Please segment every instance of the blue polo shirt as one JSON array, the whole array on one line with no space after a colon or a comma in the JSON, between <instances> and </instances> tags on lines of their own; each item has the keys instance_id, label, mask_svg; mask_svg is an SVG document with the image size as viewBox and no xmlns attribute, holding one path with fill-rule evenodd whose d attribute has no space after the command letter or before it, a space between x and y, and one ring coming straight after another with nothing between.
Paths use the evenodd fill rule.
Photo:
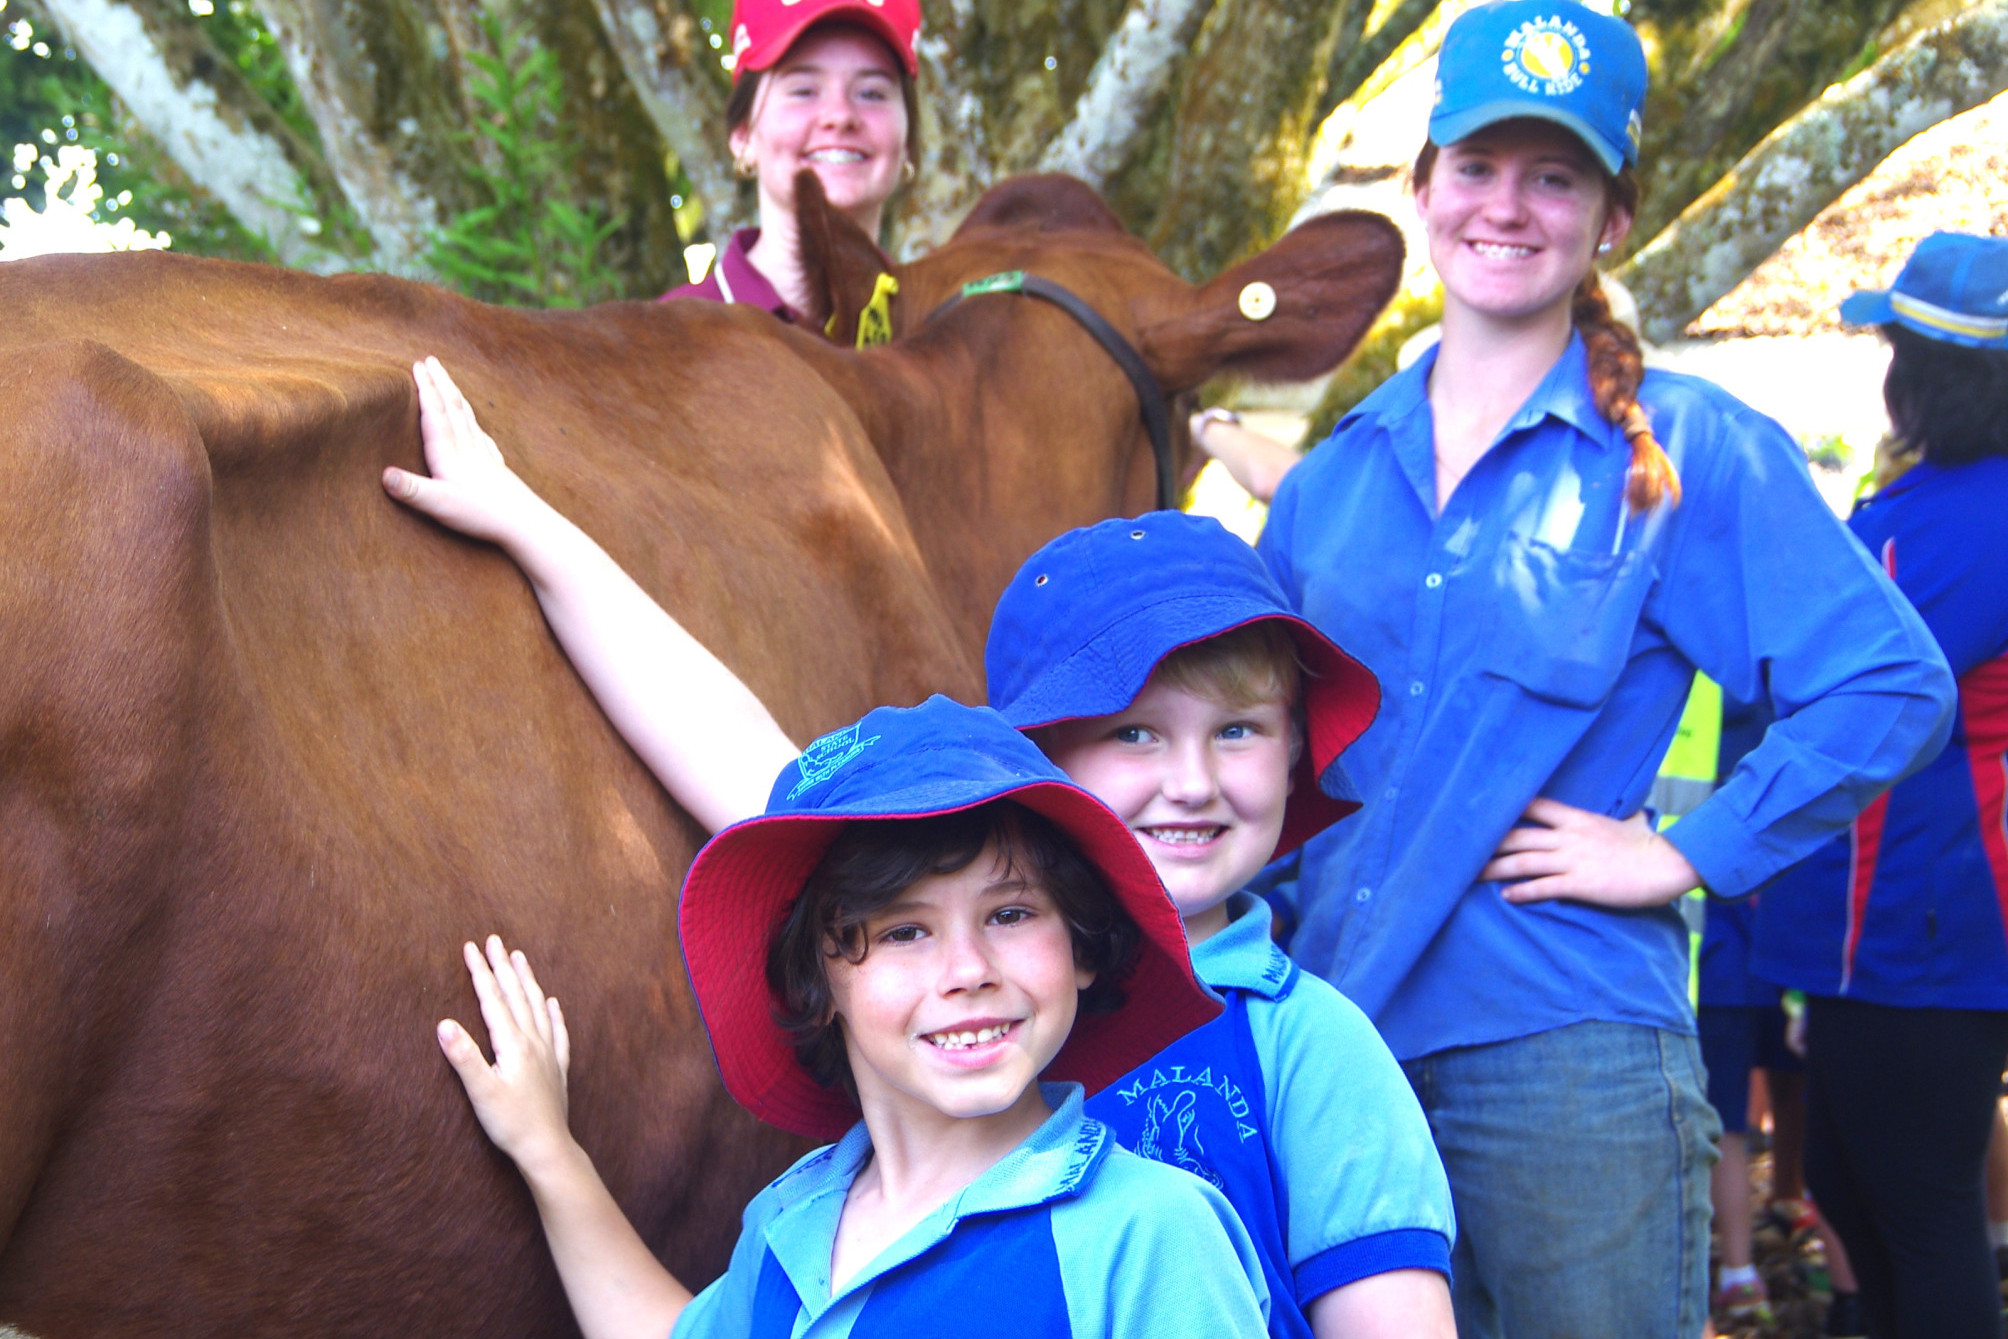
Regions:
<instances>
[{"instance_id":1,"label":"blue polo shirt","mask_svg":"<svg viewBox=\"0 0 2008 1339\"><path fill-rule=\"evenodd\" d=\"M1449 1273L1454 1220L1448 1183L1419 1102L1397 1063L1363 1014L1326 982L1301 972L1271 940L1269 905L1246 893L1231 899L1229 926L1191 949L1195 974L1225 999L1225 1011L1089 1101L1088 1112L1112 1126L1126 1148L1190 1171L1220 1189L1242 1219L1262 1259L1271 1300L1270 1334L1278 1339L1310 1339L1306 1309L1325 1292L1372 1275L1411 1267Z\"/></svg>"},{"instance_id":2,"label":"blue polo shirt","mask_svg":"<svg viewBox=\"0 0 2008 1339\"><path fill-rule=\"evenodd\" d=\"M862 1121L840 1141L808 1155L751 1201L727 1273L700 1293L678 1320L674 1339L913 1339L946 1332L970 1339L1065 1335L1176 1339L1264 1335L1267 1304L1259 1259L1230 1206L1203 1180L1123 1151L1105 1125L1085 1116L1079 1084L1042 1084L1054 1112L1022 1145L914 1227L832 1294L829 1268L836 1229L850 1185L872 1152Z\"/></svg>"},{"instance_id":3,"label":"blue polo shirt","mask_svg":"<svg viewBox=\"0 0 2008 1339\"><path fill-rule=\"evenodd\" d=\"M1403 1060L1454 1046L1503 1041L1590 1019L1691 1031L1685 929L1674 907L1619 912L1573 903L1508 904L1478 872L1536 795L1618 818L1641 808L1698 668L1740 700L1769 696L1779 718L1715 793L1666 834L1717 894L1741 895L1823 845L1881 791L1938 751L1949 725L1953 683L1924 623L1819 499L1797 445L1775 424L1705 380L1648 370L1639 397L1684 486L1681 504L1634 517L1624 501L1629 445L1594 407L1580 336L1437 512L1432 417L1426 393L1434 351L1375 391L1283 482L1259 547L1300 612L1374 671L1385 688L1381 715L1345 758L1367 808L1302 851L1293 954L1360 1004Z\"/></svg>"},{"instance_id":4,"label":"blue polo shirt","mask_svg":"<svg viewBox=\"0 0 2008 1339\"><path fill-rule=\"evenodd\" d=\"M2008 827L2003 824L2008 790L2008 537L2008 459L1990 458L1953 469L1921 463L1858 508L1848 525L1917 608L1958 678L1958 713L1950 742L1929 764L1868 807L1846 833L1765 889L1757 916L1753 969L1768 979L1815 994L1901 1007L2008 1010Z\"/></svg>"}]
</instances>

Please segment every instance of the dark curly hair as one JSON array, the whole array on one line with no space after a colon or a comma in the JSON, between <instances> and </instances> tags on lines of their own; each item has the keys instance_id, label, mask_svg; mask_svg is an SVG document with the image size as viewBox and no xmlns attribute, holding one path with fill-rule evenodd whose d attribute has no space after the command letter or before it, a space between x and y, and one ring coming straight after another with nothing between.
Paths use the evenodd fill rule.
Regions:
<instances>
[{"instance_id":1,"label":"dark curly hair","mask_svg":"<svg viewBox=\"0 0 2008 1339\"><path fill-rule=\"evenodd\" d=\"M841 1027L835 1016L826 962L839 956L856 965L868 955L865 922L922 878L960 872L991 848L1001 868L1034 879L1048 892L1069 928L1076 964L1096 974L1079 998L1080 1013L1111 1012L1125 1002L1120 980L1134 958L1142 933L1096 871L1051 821L1011 801L996 801L970 809L918 819L860 820L847 825L812 872L768 946L766 974L777 1024L791 1035L798 1060L819 1083L857 1095Z\"/></svg>"},{"instance_id":2,"label":"dark curly hair","mask_svg":"<svg viewBox=\"0 0 2008 1339\"><path fill-rule=\"evenodd\" d=\"M1974 348L1928 337L1893 322L1879 327L1893 349L1884 384L1884 400L1903 456L1919 456L1941 466L1965 465L1989 456L2008 455L2008 350Z\"/></svg>"}]
</instances>

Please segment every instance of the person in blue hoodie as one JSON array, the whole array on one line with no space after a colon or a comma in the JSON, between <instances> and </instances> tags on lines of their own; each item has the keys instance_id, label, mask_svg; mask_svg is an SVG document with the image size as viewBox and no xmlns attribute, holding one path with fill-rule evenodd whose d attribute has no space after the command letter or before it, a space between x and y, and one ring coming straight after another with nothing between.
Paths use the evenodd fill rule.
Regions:
<instances>
[{"instance_id":1,"label":"person in blue hoodie","mask_svg":"<svg viewBox=\"0 0 2008 1339\"><path fill-rule=\"evenodd\" d=\"M1983 1171L2008 1051L2008 537L2008 239L1937 233L1921 241L1888 291L1855 294L1841 308L1844 320L1879 326L1892 348L1884 395L1902 458L1915 463L1858 506L1848 526L1915 606L1958 678L1957 724L1942 754L1868 805L1846 831L1766 889L1756 915L1753 971L1807 995L1807 1181L1821 1212L1841 1236L1859 1281L1863 1308L1878 1339L1999 1339L2002 1329L1997 1272L1988 1234Z\"/></svg>"}]
</instances>

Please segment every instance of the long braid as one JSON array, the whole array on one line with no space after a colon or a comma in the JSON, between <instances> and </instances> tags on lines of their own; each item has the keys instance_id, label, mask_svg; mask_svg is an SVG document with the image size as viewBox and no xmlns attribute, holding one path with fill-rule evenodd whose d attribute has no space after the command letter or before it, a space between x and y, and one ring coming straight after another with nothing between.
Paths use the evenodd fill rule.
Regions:
<instances>
[{"instance_id":1,"label":"long braid","mask_svg":"<svg viewBox=\"0 0 2008 1339\"><path fill-rule=\"evenodd\" d=\"M1644 369L1640 344L1635 334L1615 318L1594 269L1587 274L1573 297L1572 317L1585 342L1590 382L1596 407L1607 420L1619 426L1630 444L1631 456L1625 499L1636 514L1650 511L1664 501L1672 508L1680 503L1681 487L1677 472L1654 435L1647 416L1636 400Z\"/></svg>"}]
</instances>

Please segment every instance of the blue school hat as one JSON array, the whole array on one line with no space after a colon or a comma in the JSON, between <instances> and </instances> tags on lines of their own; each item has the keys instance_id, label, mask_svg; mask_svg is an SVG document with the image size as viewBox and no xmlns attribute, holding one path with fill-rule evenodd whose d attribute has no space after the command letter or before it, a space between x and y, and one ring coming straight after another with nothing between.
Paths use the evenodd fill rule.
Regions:
<instances>
[{"instance_id":1,"label":"blue school hat","mask_svg":"<svg viewBox=\"0 0 2008 1339\"><path fill-rule=\"evenodd\" d=\"M935 696L916 708L877 708L855 724L819 738L781 771L763 814L722 830L699 852L685 879L679 909L679 929L686 966L723 1080L733 1098L762 1121L821 1142L838 1138L861 1117L848 1093L819 1084L798 1060L791 1040L779 1024L765 975L769 945L828 847L852 820L929 817L1007 799L1045 817L1071 840L1141 931L1139 949L1122 980L1124 1002L1112 1012L1081 1015L1043 1078L1079 1082L1092 1094L1221 1012L1221 1003L1193 977L1182 921L1133 834L1115 814L1070 780L996 713Z\"/></svg>"},{"instance_id":2,"label":"blue school hat","mask_svg":"<svg viewBox=\"0 0 2008 1339\"><path fill-rule=\"evenodd\" d=\"M1134 519L1115 519L1065 533L1035 553L1012 578L993 615L984 659L991 703L1006 720L1021 730L1126 710L1162 659L1177 649L1259 621L1277 621L1291 634L1302 666L1306 735L1276 852L1283 855L1360 805L1338 759L1377 715L1380 693L1376 677L1293 611L1256 551L1213 519L1160 510Z\"/></svg>"},{"instance_id":3,"label":"blue school hat","mask_svg":"<svg viewBox=\"0 0 2008 1339\"><path fill-rule=\"evenodd\" d=\"M1858 325L1897 323L1927 337L1969 347L1988 349L2008 349L2008 239L1938 231L1919 242L1889 290L1856 292L1841 303L1839 314L1845 322Z\"/></svg>"},{"instance_id":4,"label":"blue school hat","mask_svg":"<svg viewBox=\"0 0 2008 1339\"><path fill-rule=\"evenodd\" d=\"M1466 11L1451 24L1440 49L1434 103L1428 126L1429 141L1440 146L1454 144L1489 125L1516 117L1532 117L1560 124L1583 140L1612 175L1637 159L1649 73L1641 41L1626 22L1579 0L1501 0Z\"/></svg>"}]
</instances>

